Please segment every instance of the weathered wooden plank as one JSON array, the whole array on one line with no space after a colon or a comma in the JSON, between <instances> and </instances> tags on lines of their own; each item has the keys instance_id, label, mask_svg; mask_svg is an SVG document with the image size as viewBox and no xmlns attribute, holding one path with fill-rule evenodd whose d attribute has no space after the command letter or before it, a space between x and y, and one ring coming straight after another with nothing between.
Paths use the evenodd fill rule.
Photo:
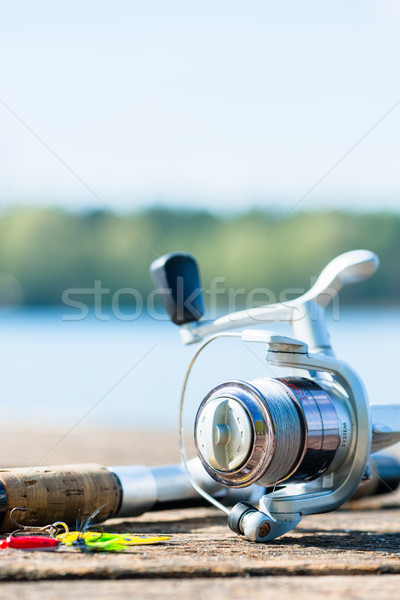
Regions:
<instances>
[{"instance_id":1,"label":"weathered wooden plank","mask_svg":"<svg viewBox=\"0 0 400 600\"><path fill-rule=\"evenodd\" d=\"M90 555L66 549L55 553L26 553L18 551L3 552L0 558L0 580L31 580L86 577L91 578L108 578L233 577L273 575L299 575L400 573L400 535L398 531L400 509L364 512L349 510L322 516L306 518L296 530L267 545L253 544L228 531L224 517L212 508L157 512L136 519L116 520L108 523L105 529L109 531L132 532L143 534L158 533L171 535L171 542L162 545L133 547L125 554L98 554Z\"/></svg>"},{"instance_id":2,"label":"weathered wooden plank","mask_svg":"<svg viewBox=\"0 0 400 600\"><path fill-rule=\"evenodd\" d=\"M347 577L340 576L308 577L269 577L220 579L162 579L125 581L45 581L33 583L0 583L0 592L2 600L18 599L31 600L55 600L70 600L74 598L93 600L132 598L139 600L157 600L164 598L199 600L220 600L224 598L235 600L246 598L250 600L294 600L319 600L323 598L327 600L393 600L399 597L400 583L400 575L383 575L379 577L366 575Z\"/></svg>"}]
</instances>

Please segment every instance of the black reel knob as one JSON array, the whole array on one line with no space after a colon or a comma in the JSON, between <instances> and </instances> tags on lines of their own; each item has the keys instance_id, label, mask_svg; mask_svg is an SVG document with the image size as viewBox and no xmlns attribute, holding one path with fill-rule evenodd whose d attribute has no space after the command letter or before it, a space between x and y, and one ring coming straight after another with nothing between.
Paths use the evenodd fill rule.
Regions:
<instances>
[{"instance_id":1,"label":"black reel knob","mask_svg":"<svg viewBox=\"0 0 400 600\"><path fill-rule=\"evenodd\" d=\"M156 288L160 295L165 308L170 318L175 324L180 325L200 320L204 313L204 305L198 264L195 258L191 254L178 252L164 255L153 262L150 268L151 275Z\"/></svg>"}]
</instances>

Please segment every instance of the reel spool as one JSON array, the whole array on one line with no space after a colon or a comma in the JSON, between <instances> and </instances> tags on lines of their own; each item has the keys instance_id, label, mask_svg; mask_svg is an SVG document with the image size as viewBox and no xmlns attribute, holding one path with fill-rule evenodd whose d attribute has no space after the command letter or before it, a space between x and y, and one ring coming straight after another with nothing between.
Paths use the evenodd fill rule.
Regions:
<instances>
[{"instance_id":1,"label":"reel spool","mask_svg":"<svg viewBox=\"0 0 400 600\"><path fill-rule=\"evenodd\" d=\"M309 482L343 463L349 450L351 426L351 417L349 407L344 398L333 388L328 392L313 380L296 377L278 379L260 378L249 383L238 381L223 383L212 390L200 404L195 423L195 441L198 454L206 471L218 482L229 487L243 487L255 483L268 487L273 487L280 483Z\"/></svg>"}]
</instances>

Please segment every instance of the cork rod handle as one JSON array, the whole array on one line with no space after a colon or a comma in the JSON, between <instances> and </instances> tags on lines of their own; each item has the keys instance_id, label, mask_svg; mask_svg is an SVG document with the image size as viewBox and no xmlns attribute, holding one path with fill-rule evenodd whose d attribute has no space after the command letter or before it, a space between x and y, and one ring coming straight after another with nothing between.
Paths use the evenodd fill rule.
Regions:
<instances>
[{"instance_id":1,"label":"cork rod handle","mask_svg":"<svg viewBox=\"0 0 400 600\"><path fill-rule=\"evenodd\" d=\"M96 522L101 522L114 516L117 512L121 501L122 491L118 478L104 466L93 464L79 464L77 465L60 465L56 466L8 469L0 469L0 497L3 501L0 505L0 532L8 532L16 529L15 523L11 520L10 515L11 510L16 507L27 508L27 511L16 512L15 517L20 524L33 526L44 526L57 521L63 521L71 526L75 526L76 519L86 517L101 507L99 514L95 517Z\"/></svg>"}]
</instances>

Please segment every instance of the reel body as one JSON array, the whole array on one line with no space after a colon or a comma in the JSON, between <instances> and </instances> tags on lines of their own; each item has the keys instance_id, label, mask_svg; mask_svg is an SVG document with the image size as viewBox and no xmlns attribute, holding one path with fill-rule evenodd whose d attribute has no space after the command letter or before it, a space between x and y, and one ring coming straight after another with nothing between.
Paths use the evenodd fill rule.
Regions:
<instances>
[{"instance_id":1,"label":"reel body","mask_svg":"<svg viewBox=\"0 0 400 600\"><path fill-rule=\"evenodd\" d=\"M187 372L181 399L181 454L184 466L186 462L183 440L182 410L188 378L195 359L208 344L220 336L237 336L247 343L263 343L267 349L266 358L268 364L287 368L291 375L283 378L259 378L250 382L233 380L220 384L209 393L200 404L195 422L195 442L199 458L206 472L217 482L229 488L244 488L255 483L266 488L257 508L247 502L239 502L228 515L228 523L232 530L252 541L268 541L290 531L304 515L335 510L354 495L366 472L371 451L386 447L400 440L400 406L380 406L380 422L372 424L372 411L361 378L349 365L334 356L325 319L324 309L344 285L364 280L374 273L380 263L375 254L366 250L356 250L339 256L325 267L313 287L301 297L283 304L268 305L229 314L214 321L201 320L196 307L190 310L190 298L197 297L201 290L185 286L188 294L179 300L186 306L179 313L190 315L179 324L183 343L195 343L207 338L196 354ZM289 337L265 330L245 329L239 333L222 333L228 330L285 320L290 323L295 337ZM176 274L176 253L153 263L154 282L171 279L171 273ZM193 487L211 502L226 511L191 478ZM178 302L175 284L172 288L174 307ZM162 279L159 269L169 270L169 262L172 270ZM200 278L191 276L191 281L200 282Z\"/></svg>"}]
</instances>

